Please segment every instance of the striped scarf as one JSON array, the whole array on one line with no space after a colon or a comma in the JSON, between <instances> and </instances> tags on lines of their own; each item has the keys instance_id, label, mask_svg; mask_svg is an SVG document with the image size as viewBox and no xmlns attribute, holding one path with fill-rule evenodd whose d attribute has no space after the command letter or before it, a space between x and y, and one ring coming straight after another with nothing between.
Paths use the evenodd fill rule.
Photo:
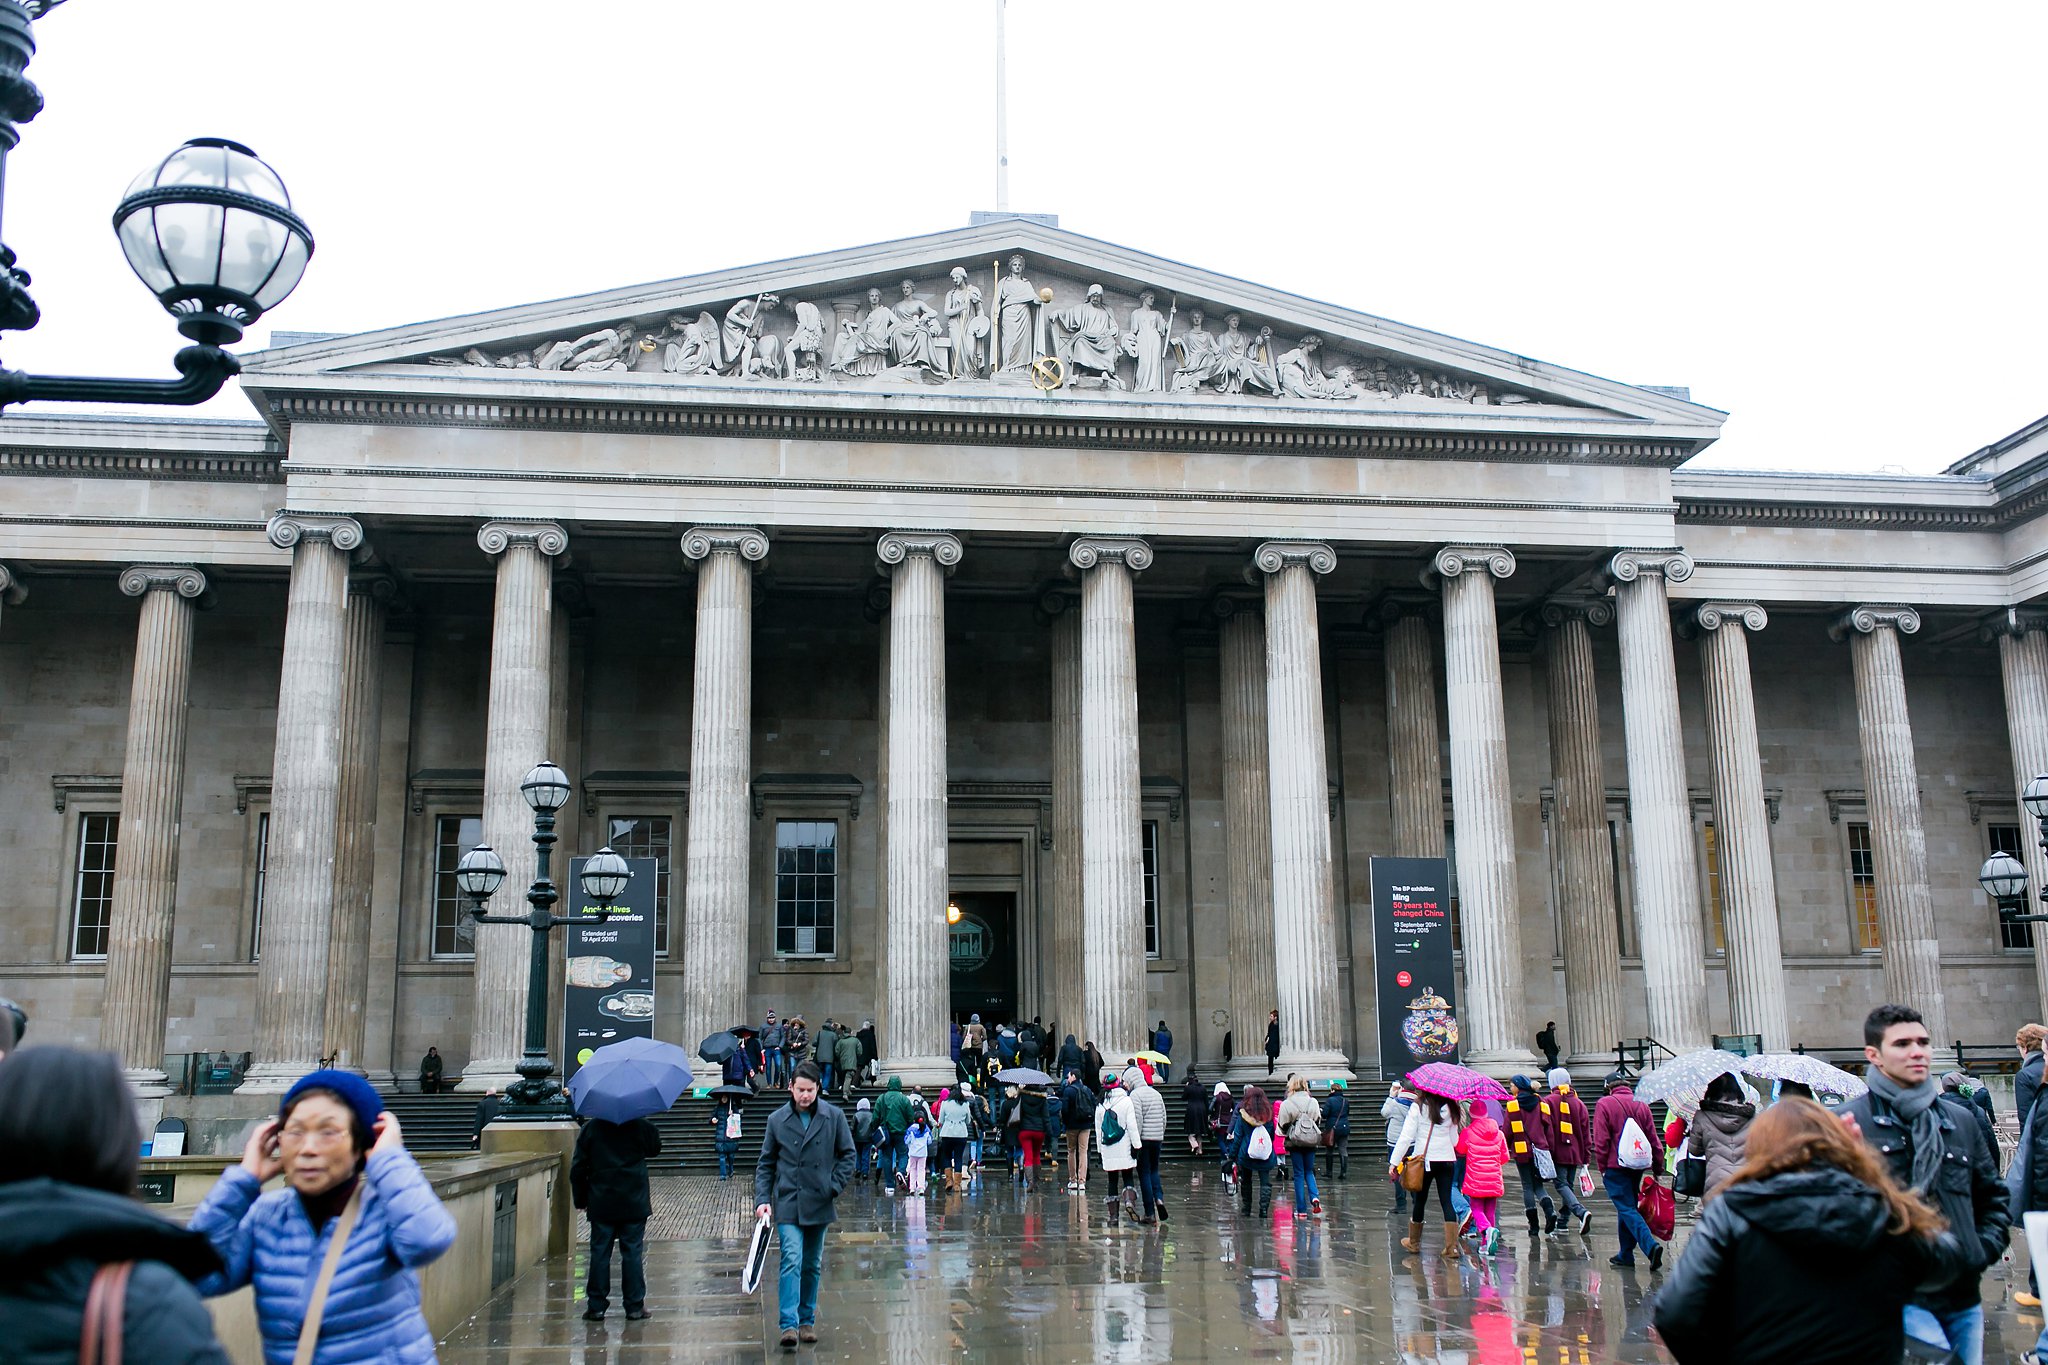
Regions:
<instances>
[{"instance_id":1,"label":"striped scarf","mask_svg":"<svg viewBox=\"0 0 2048 1365\"><path fill-rule=\"evenodd\" d=\"M1529 1144L1527 1140L1524 1121L1520 1116L1521 1106L1518 1099L1511 1099L1504 1104L1503 1108L1509 1119L1509 1130L1514 1158L1519 1162L1529 1151Z\"/></svg>"},{"instance_id":2,"label":"striped scarf","mask_svg":"<svg viewBox=\"0 0 2048 1365\"><path fill-rule=\"evenodd\" d=\"M1556 1114L1556 1131L1561 1137L1570 1138L1573 1134L1574 1130L1569 1118L1571 1108L1562 1101L1571 1094L1570 1086L1560 1086L1553 1089L1552 1096L1560 1099ZM1546 1120L1553 1115L1549 1096L1541 1102L1540 1109Z\"/></svg>"}]
</instances>

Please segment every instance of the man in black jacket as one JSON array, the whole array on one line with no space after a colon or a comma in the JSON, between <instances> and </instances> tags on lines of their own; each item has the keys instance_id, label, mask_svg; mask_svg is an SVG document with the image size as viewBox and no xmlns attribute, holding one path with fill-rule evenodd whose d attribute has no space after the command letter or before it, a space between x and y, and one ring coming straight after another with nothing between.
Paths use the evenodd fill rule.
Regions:
<instances>
[{"instance_id":1,"label":"man in black jacket","mask_svg":"<svg viewBox=\"0 0 2048 1365\"><path fill-rule=\"evenodd\" d=\"M2008 1240L2009 1218L2005 1186L1968 1101L1944 1098L1931 1073L1931 1041L1921 1016L1909 1007L1888 1004L1871 1011L1864 1026L1869 1092L1843 1108L1844 1117L1887 1162L1895 1180L1919 1193L1942 1213L1961 1246L1964 1270L1943 1287L1919 1291L1903 1308L1907 1336L1950 1349L1964 1365L1982 1365L1983 1319L1979 1281L1983 1269L2003 1256Z\"/></svg>"},{"instance_id":2,"label":"man in black jacket","mask_svg":"<svg viewBox=\"0 0 2048 1365\"><path fill-rule=\"evenodd\" d=\"M789 1088L790 1104L776 1110L767 1121L755 1182L758 1216L775 1220L780 1242L779 1308L782 1349L793 1351L799 1342L817 1342L815 1319L826 1228L835 1221L834 1202L852 1177L855 1161L854 1142L846 1118L838 1107L820 1098L822 1075L813 1062L800 1063Z\"/></svg>"},{"instance_id":3,"label":"man in black jacket","mask_svg":"<svg viewBox=\"0 0 2048 1365\"><path fill-rule=\"evenodd\" d=\"M661 1138L654 1124L642 1117L623 1124L598 1119L589 1121L578 1136L569 1172L574 1206L588 1213L591 1236L584 1319L597 1322L605 1316L609 1302L611 1249L616 1242L621 1252L623 1297L628 1321L639 1321L649 1316L645 1306L644 1245L646 1221L652 1216L647 1160L661 1152Z\"/></svg>"}]
</instances>

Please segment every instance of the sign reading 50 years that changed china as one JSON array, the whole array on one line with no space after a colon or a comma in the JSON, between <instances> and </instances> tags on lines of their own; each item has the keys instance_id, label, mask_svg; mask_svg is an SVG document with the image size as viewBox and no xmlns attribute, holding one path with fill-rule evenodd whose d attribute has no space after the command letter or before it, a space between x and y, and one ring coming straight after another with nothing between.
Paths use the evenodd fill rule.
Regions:
<instances>
[{"instance_id":1,"label":"sign reading 50 years that changed china","mask_svg":"<svg viewBox=\"0 0 2048 1365\"><path fill-rule=\"evenodd\" d=\"M1385 1076L1403 1075L1425 1062L1458 1060L1460 1039L1455 1007L1456 985L1453 968L1448 863L1446 859L1374 857L1370 860L1381 1065Z\"/></svg>"}]
</instances>

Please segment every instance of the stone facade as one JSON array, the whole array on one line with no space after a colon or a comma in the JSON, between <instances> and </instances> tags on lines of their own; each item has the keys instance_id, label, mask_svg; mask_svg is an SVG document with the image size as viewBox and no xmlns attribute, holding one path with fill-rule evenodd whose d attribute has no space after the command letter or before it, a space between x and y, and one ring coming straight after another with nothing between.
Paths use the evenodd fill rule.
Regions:
<instances>
[{"instance_id":1,"label":"stone facade","mask_svg":"<svg viewBox=\"0 0 2048 1365\"><path fill-rule=\"evenodd\" d=\"M2021 650L2047 544L2048 423L1925 479L1693 473L1683 463L1713 439L1721 414L1019 222L365 337L309 339L248 360L256 422L13 416L0 434L0 991L22 1002L36 1038L124 1048L160 1014L164 1053L254 1052L259 1081L342 1047L380 1080L436 1046L498 1081L518 1024L436 884L441 835L486 820L538 757L567 769L577 793L562 814L571 853L638 839L668 856L668 956L658 971L657 1036L682 1039L729 1011L875 1020L928 1071L942 892L1004 908L1004 1005L1127 1051L1164 1017L1189 1058L1255 1057L1272 1007L1296 1032L1283 1045L1319 1075L1376 1065L1368 858L1440 852L1426 827L1441 809L1464 881L1461 1000L1484 1062L1519 1066L1544 1019L1577 1020L1564 1047L1590 1066L1622 1036L1692 1043L1739 1024L1828 1047L1888 988L1946 1002L1948 1036L1994 1043L2043 1008L2035 960L1974 884L1993 840L2022 825L2007 725L2043 703ZM1041 393L1023 375L809 360L783 317L771 369L745 325L732 371L665 369L667 349L615 346L751 297L856 298L869 285L1022 252L1071 317L1066 386ZM167 992L112 1008L98 926L158 922L118 911L91 868L128 810L158 830L151 875L175 877ZM190 598L182 764L151 760L180 790L126 791L131 716L161 717L151 630L115 579L132 566L204 575ZM364 784L336 899L332 832L319 868L274 836L341 816L339 603L325 590L380 591L381 640L348 650L351 688L374 668L375 732L348 749ZM1315 333L1323 354L1241 364L1245 383L1174 391L1195 301L1214 317ZM777 935L778 822L833 829L831 949ZM1178 303L1166 368L1094 369L1083 282L1103 280L1120 326L1141 284ZM288 669L295 558L316 555L323 645ZM1864 667L1837 624L1872 603L1916 616ZM1566 925L1611 893L1617 962L1575 960ZM1744 631L1748 724L1713 631ZM1931 945L1901 972L1875 942L1904 923ZM325 888L294 913L273 906L258 945L259 888ZM1776 948L1743 956L1734 932L1774 914ZM1758 624L1705 625L1701 604L1756 604ZM677 366L708 365L707 335L676 326ZM561 541L497 543L489 526L550 527ZM277 535L282 522L362 531L314 542ZM300 997L342 981L358 1011ZM1603 993L1595 1010L1568 1008L1566 981ZM159 967L116 973L126 992L162 979Z\"/></svg>"}]
</instances>

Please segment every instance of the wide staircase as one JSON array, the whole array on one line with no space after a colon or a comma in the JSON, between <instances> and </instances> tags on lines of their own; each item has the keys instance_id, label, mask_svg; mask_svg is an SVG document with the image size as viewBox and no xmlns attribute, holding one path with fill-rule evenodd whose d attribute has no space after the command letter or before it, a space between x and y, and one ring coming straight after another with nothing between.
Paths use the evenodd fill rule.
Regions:
<instances>
[{"instance_id":1,"label":"wide staircase","mask_svg":"<svg viewBox=\"0 0 2048 1365\"><path fill-rule=\"evenodd\" d=\"M384 1093L386 1107L399 1120L407 1148L417 1152L468 1150L474 1133L477 1097L465 1094ZM650 1166L657 1173L701 1172L716 1169L712 1099L685 1094L669 1111L652 1117L662 1136L662 1153ZM1389 1086L1382 1080L1358 1080L1348 1087L1351 1115L1350 1153L1356 1158L1376 1162L1384 1151L1384 1121L1378 1115ZM758 1153L758 1139L770 1114L786 1101L786 1091L762 1091L751 1097L743 1112L743 1136L738 1159L743 1165ZM1160 1090L1168 1111L1164 1159L1194 1159L1186 1141L1187 1130L1180 1086L1176 1080ZM1008 1156L999 1142L985 1149L984 1163L1002 1167ZM879 1088L857 1087L845 1106L850 1114L858 1098L877 1099L882 1092ZM1204 1132L1205 1156L1214 1155ZM1280 1097L1277 1088L1269 1094L1277 1102Z\"/></svg>"}]
</instances>

